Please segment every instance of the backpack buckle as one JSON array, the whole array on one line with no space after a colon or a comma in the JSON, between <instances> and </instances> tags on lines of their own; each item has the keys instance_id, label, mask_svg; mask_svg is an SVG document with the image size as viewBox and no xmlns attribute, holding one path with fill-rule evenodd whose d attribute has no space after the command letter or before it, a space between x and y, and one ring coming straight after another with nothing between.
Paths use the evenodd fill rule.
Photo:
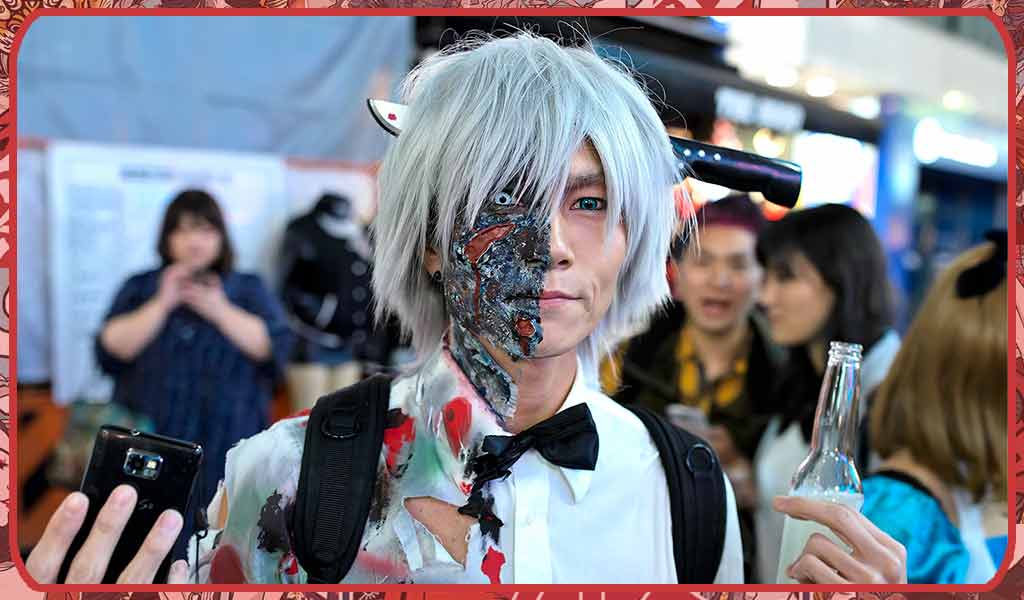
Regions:
<instances>
[{"instance_id":1,"label":"backpack buckle","mask_svg":"<svg viewBox=\"0 0 1024 600\"><path fill-rule=\"evenodd\" d=\"M322 420L320 427L322 434L330 438L342 440L354 438L363 430L360 422L357 418L359 413L359 407L354 404L342 404L332 408L328 415Z\"/></svg>"},{"instance_id":2,"label":"backpack buckle","mask_svg":"<svg viewBox=\"0 0 1024 600\"><path fill-rule=\"evenodd\" d=\"M689 450L686 457L686 466L693 474L707 473L711 472L716 462L716 458L712 450L705 443L696 443Z\"/></svg>"}]
</instances>

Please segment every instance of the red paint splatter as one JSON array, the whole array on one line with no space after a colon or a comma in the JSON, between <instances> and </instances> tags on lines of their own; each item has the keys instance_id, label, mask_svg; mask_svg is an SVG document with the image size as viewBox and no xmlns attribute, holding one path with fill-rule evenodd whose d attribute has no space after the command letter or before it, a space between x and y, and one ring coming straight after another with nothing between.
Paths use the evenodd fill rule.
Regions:
<instances>
[{"instance_id":1,"label":"red paint splatter","mask_svg":"<svg viewBox=\"0 0 1024 600\"><path fill-rule=\"evenodd\" d=\"M385 576L396 579L404 578L408 576L409 572L406 566L397 563L387 556L375 555L365 551L362 551L357 554L356 562L362 569L367 570L378 576Z\"/></svg>"},{"instance_id":2,"label":"red paint splatter","mask_svg":"<svg viewBox=\"0 0 1024 600\"><path fill-rule=\"evenodd\" d=\"M502 238L510 232L513 227L511 223L505 223L491 226L477 233L466 245L466 253L471 263L475 266L478 261L494 242Z\"/></svg>"},{"instance_id":3,"label":"red paint splatter","mask_svg":"<svg viewBox=\"0 0 1024 600\"><path fill-rule=\"evenodd\" d=\"M397 115L394 113L389 113L387 116L388 120L389 120L393 121L397 119Z\"/></svg>"},{"instance_id":4,"label":"red paint splatter","mask_svg":"<svg viewBox=\"0 0 1024 600\"><path fill-rule=\"evenodd\" d=\"M391 424L385 429L384 434L383 443L387 449L386 464L389 471L393 472L395 468L395 464L401 451L405 447L415 439L415 434L414 419L399 410L396 420L397 424Z\"/></svg>"},{"instance_id":5,"label":"red paint splatter","mask_svg":"<svg viewBox=\"0 0 1024 600\"><path fill-rule=\"evenodd\" d=\"M237 551L231 544L222 544L215 549L210 565L209 583L218 584L243 584L248 583L244 574L243 564Z\"/></svg>"},{"instance_id":6,"label":"red paint splatter","mask_svg":"<svg viewBox=\"0 0 1024 600\"><path fill-rule=\"evenodd\" d=\"M479 308L481 279L478 267L478 262L494 242L506 236L512 230L513 225L509 223L492 225L479 232L467 243L465 248L466 254L476 275L476 286L474 298L474 315L479 320Z\"/></svg>"},{"instance_id":7,"label":"red paint splatter","mask_svg":"<svg viewBox=\"0 0 1024 600\"><path fill-rule=\"evenodd\" d=\"M470 402L464 397L458 395L446 404L443 411L444 426L452 452L457 456L465 446L465 438L469 431L471 412Z\"/></svg>"},{"instance_id":8,"label":"red paint splatter","mask_svg":"<svg viewBox=\"0 0 1024 600\"><path fill-rule=\"evenodd\" d=\"M301 427L306 427L308 423L307 417L311 414L311 409L305 409L287 416L282 420L301 419L305 419L298 425Z\"/></svg>"},{"instance_id":9,"label":"red paint splatter","mask_svg":"<svg viewBox=\"0 0 1024 600\"><path fill-rule=\"evenodd\" d=\"M298 574L298 564L295 555L292 553L288 553L283 555L278 568L287 575L294 576Z\"/></svg>"},{"instance_id":10,"label":"red paint splatter","mask_svg":"<svg viewBox=\"0 0 1024 600\"><path fill-rule=\"evenodd\" d=\"M531 320L521 318L516 321L516 330L520 337L520 347L524 355L528 354L529 339L535 332L535 328Z\"/></svg>"},{"instance_id":11,"label":"red paint splatter","mask_svg":"<svg viewBox=\"0 0 1024 600\"><path fill-rule=\"evenodd\" d=\"M503 553L490 547L482 561L481 566L481 571L488 577L491 584L496 584L500 583L500 571L506 560Z\"/></svg>"}]
</instances>

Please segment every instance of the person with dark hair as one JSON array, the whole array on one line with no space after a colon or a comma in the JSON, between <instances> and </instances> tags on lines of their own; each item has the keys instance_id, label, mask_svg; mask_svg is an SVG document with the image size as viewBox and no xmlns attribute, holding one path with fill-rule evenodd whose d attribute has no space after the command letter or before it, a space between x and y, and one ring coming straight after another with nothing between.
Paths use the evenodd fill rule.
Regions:
<instances>
[{"instance_id":1,"label":"person with dark hair","mask_svg":"<svg viewBox=\"0 0 1024 600\"><path fill-rule=\"evenodd\" d=\"M273 386L281 375L291 347L291 336L281 308L257 275L235 272L233 249L223 214L213 197L201 190L189 190L179 193L168 206L164 216L157 245L162 267L132 276L120 287L95 341L95 352L102 370L115 378L112 401L151 419L156 433L200 443L205 450L200 486L194 499L199 507L209 502L223 476L226 452L233 444L266 428Z\"/></svg>"},{"instance_id":2,"label":"person with dark hair","mask_svg":"<svg viewBox=\"0 0 1024 600\"><path fill-rule=\"evenodd\" d=\"M772 340L790 351L788 365L779 376L772 401L775 411L759 443L754 463L759 502L757 511L758 571L761 578L771 578L777 571L784 516L772 509L772 498L789 493L790 478L809 451L816 406L831 340L860 344L866 350L861 372L861 440L857 466L865 471L870 468L867 451L865 418L872 393L882 381L899 348L899 339L892 327L893 305L884 252L869 222L853 208L836 204L831 204L791 212L765 229L757 242L757 259L766 270L760 301L769 320Z\"/></svg>"},{"instance_id":3,"label":"person with dark hair","mask_svg":"<svg viewBox=\"0 0 1024 600\"><path fill-rule=\"evenodd\" d=\"M772 372L781 365L783 354L769 342L764 319L753 309L762 274L754 253L757 237L765 222L759 207L745 195L735 195L704 205L695 213L700 242L682 237L673 244L669 271L674 301L667 311L655 318L648 330L627 343L619 368L619 382L606 378L603 383L618 383L614 399L626 403L639 402L664 413L670 405L681 404L699 409L715 428L713 438L729 441L717 450L724 462L737 455L751 457L768 418L750 418L763 413L758 406L760 398L751 391L771 389Z\"/></svg>"}]
</instances>

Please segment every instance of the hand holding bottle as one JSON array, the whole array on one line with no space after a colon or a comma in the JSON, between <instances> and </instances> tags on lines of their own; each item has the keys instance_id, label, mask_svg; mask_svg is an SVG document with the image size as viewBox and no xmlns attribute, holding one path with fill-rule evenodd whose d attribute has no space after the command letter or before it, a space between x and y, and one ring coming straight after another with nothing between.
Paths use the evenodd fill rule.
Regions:
<instances>
[{"instance_id":1,"label":"hand holding bottle","mask_svg":"<svg viewBox=\"0 0 1024 600\"><path fill-rule=\"evenodd\" d=\"M791 565L780 565L785 571L786 576L800 583L835 584L903 584L907 582L906 565L906 549L898 542L883 532L856 510L838 503L791 496L775 497L772 507L794 519L813 522L826 527L846 544L851 550L841 547L824 535L817 533L811 535L797 559Z\"/></svg>"},{"instance_id":2,"label":"hand holding bottle","mask_svg":"<svg viewBox=\"0 0 1024 600\"><path fill-rule=\"evenodd\" d=\"M833 341L829 348L828 361L820 391L809 453L794 474L790 492L791 500L814 506L826 503L834 506L821 508L814 515L826 514L850 528L863 503L862 486L855 462L859 411L861 351L861 345ZM798 583L790 573L791 566L802 561L802 574L806 575L808 564L813 565L815 574L822 575L827 565L845 564L840 555L848 557L855 549L844 542L833 527L814 519L795 518L787 515L784 522L776 580L780 583ZM822 555L808 554L808 548L818 550ZM834 562L824 563L822 557L829 557Z\"/></svg>"}]
</instances>

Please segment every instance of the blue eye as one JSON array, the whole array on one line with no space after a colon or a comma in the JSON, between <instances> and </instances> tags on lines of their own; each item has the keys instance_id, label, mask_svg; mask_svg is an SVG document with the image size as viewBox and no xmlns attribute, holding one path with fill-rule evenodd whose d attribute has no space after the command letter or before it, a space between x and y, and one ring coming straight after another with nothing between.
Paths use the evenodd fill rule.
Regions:
<instances>
[{"instance_id":1,"label":"blue eye","mask_svg":"<svg viewBox=\"0 0 1024 600\"><path fill-rule=\"evenodd\" d=\"M571 208L573 210L596 211L604 210L606 206L606 200L601 198L591 197L584 197L576 201Z\"/></svg>"},{"instance_id":2,"label":"blue eye","mask_svg":"<svg viewBox=\"0 0 1024 600\"><path fill-rule=\"evenodd\" d=\"M494 196L493 201L494 205L502 208L506 208L514 206L517 204L517 200L510 194L506 192L500 192Z\"/></svg>"}]
</instances>

